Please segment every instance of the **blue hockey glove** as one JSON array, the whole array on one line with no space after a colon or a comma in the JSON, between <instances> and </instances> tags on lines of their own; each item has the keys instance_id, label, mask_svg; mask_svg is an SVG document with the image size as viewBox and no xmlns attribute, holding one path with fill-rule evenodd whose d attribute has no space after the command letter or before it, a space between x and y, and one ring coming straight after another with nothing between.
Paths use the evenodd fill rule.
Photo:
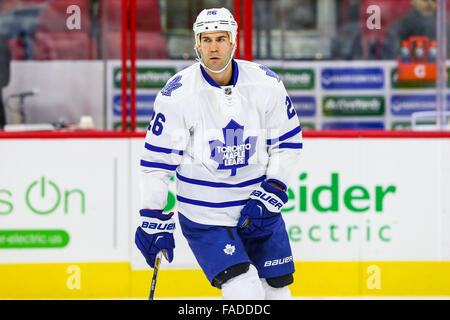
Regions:
<instances>
[{"instance_id":1,"label":"blue hockey glove","mask_svg":"<svg viewBox=\"0 0 450 320\"><path fill-rule=\"evenodd\" d=\"M274 229L282 218L280 212L283 205L287 202L288 198L286 192L270 184L266 181L263 181L259 187L250 194L250 199L241 211L241 215L237 227L240 236L245 239L259 239L268 237L272 234Z\"/></svg>"},{"instance_id":2,"label":"blue hockey glove","mask_svg":"<svg viewBox=\"0 0 450 320\"><path fill-rule=\"evenodd\" d=\"M156 256L161 249L165 257L170 263L173 259L173 250L175 247L173 233L175 226L175 222L173 216L173 212L169 214L163 214L161 210L154 210L144 209L139 211L141 215L140 222L135 234L135 241L136 245L143 255L152 269L154 267Z\"/></svg>"}]
</instances>

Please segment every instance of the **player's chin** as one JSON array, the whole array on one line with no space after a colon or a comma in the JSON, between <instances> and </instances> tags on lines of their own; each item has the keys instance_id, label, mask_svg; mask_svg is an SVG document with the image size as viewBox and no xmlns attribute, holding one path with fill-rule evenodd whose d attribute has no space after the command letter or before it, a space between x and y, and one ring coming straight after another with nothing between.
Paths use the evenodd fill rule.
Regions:
<instances>
[{"instance_id":1,"label":"player's chin","mask_svg":"<svg viewBox=\"0 0 450 320\"><path fill-rule=\"evenodd\" d=\"M208 63L208 67L213 70L217 71L222 69L223 67L223 62L222 64L220 60L215 60L211 61L211 59Z\"/></svg>"}]
</instances>

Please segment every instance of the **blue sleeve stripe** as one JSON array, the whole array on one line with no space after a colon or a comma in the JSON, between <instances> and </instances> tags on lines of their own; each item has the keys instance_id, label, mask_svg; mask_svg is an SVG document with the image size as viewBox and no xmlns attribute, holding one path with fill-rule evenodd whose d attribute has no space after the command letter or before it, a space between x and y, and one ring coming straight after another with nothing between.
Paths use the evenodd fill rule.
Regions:
<instances>
[{"instance_id":1,"label":"blue sleeve stripe","mask_svg":"<svg viewBox=\"0 0 450 320\"><path fill-rule=\"evenodd\" d=\"M248 199L243 200L239 200L224 202L214 203L216 202L209 202L191 199L187 198L177 195L177 199L178 201L190 204L204 207L215 208L224 208L228 207L241 206L246 204L248 200Z\"/></svg>"},{"instance_id":2,"label":"blue sleeve stripe","mask_svg":"<svg viewBox=\"0 0 450 320\"><path fill-rule=\"evenodd\" d=\"M286 133L278 138L272 139L267 139L267 145L271 145L276 143L280 141L283 141L301 132L301 127L299 126L294 129Z\"/></svg>"},{"instance_id":3,"label":"blue sleeve stripe","mask_svg":"<svg viewBox=\"0 0 450 320\"><path fill-rule=\"evenodd\" d=\"M208 181L189 178L181 175L177 172L176 175L177 177L180 181L192 184L205 186L219 188L240 188L245 187L259 183L265 180L266 176L264 175L258 178L253 179L238 183L234 184L217 182Z\"/></svg>"},{"instance_id":4,"label":"blue sleeve stripe","mask_svg":"<svg viewBox=\"0 0 450 320\"><path fill-rule=\"evenodd\" d=\"M173 171L175 171L178 166L179 165L171 165L163 163L154 162L144 161L146 160L141 160L141 163L140 161L141 166L148 167L158 168Z\"/></svg>"},{"instance_id":5,"label":"blue sleeve stripe","mask_svg":"<svg viewBox=\"0 0 450 320\"><path fill-rule=\"evenodd\" d=\"M282 149L280 148L297 149L302 149L302 143L281 143L278 147L278 148Z\"/></svg>"},{"instance_id":6,"label":"blue sleeve stripe","mask_svg":"<svg viewBox=\"0 0 450 320\"><path fill-rule=\"evenodd\" d=\"M154 145L148 144L150 143L145 143L145 148L151 151L157 152L170 154L172 153L180 155L183 155L183 151L182 150L172 149L160 147Z\"/></svg>"}]
</instances>

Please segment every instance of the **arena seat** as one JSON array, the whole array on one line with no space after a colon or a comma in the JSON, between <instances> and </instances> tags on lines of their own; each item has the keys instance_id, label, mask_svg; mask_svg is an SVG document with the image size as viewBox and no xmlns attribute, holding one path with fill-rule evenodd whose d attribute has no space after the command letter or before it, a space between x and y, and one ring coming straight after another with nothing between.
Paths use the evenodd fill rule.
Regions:
<instances>
[{"instance_id":1,"label":"arena seat","mask_svg":"<svg viewBox=\"0 0 450 320\"><path fill-rule=\"evenodd\" d=\"M168 59L168 54L167 41L164 35L151 33L147 34L142 33L137 36L137 46L136 50L138 59Z\"/></svg>"},{"instance_id":2,"label":"arena seat","mask_svg":"<svg viewBox=\"0 0 450 320\"><path fill-rule=\"evenodd\" d=\"M14 60L25 60L25 48L23 40L20 38L11 38L9 39L8 40L8 44L10 49L11 55L11 59Z\"/></svg>"},{"instance_id":3,"label":"arena seat","mask_svg":"<svg viewBox=\"0 0 450 320\"><path fill-rule=\"evenodd\" d=\"M102 32L121 32L121 0L101 0L99 8L99 27Z\"/></svg>"},{"instance_id":4,"label":"arena seat","mask_svg":"<svg viewBox=\"0 0 450 320\"><path fill-rule=\"evenodd\" d=\"M161 33L159 1L155 0L136 0L136 49L137 59L164 59L168 58L168 53L167 40ZM121 57L121 0L102 0L100 3L99 13L100 41L106 41L107 59L120 59Z\"/></svg>"},{"instance_id":5,"label":"arena seat","mask_svg":"<svg viewBox=\"0 0 450 320\"><path fill-rule=\"evenodd\" d=\"M65 33L50 33L40 32L35 34L34 55L34 60L88 60L95 59L96 47L94 40L86 33L77 33L69 36Z\"/></svg>"},{"instance_id":6,"label":"arena seat","mask_svg":"<svg viewBox=\"0 0 450 320\"><path fill-rule=\"evenodd\" d=\"M151 33L157 33L161 32L160 15L159 3L158 0L136 0L136 30L139 34L140 32ZM121 0L103 0L100 2L99 13L99 20L102 31L111 32L121 32Z\"/></svg>"},{"instance_id":7,"label":"arena seat","mask_svg":"<svg viewBox=\"0 0 450 320\"><path fill-rule=\"evenodd\" d=\"M136 53L137 59L167 59L168 55L167 42L164 36L160 34L150 33L148 34L141 34L137 36L136 43ZM121 37L119 33L119 35L115 34L108 37L107 47L109 59L121 59Z\"/></svg>"},{"instance_id":8,"label":"arena seat","mask_svg":"<svg viewBox=\"0 0 450 320\"><path fill-rule=\"evenodd\" d=\"M136 0L136 8L137 6L136 15L136 26L137 32L154 33L161 33L160 13L159 4L158 0Z\"/></svg>"},{"instance_id":9,"label":"arena seat","mask_svg":"<svg viewBox=\"0 0 450 320\"><path fill-rule=\"evenodd\" d=\"M75 2L71 0L56 0L49 3L42 11L37 24L34 39L34 59L39 60L49 60L53 59L64 60L95 59L96 55L96 45L94 39L90 37L91 29L91 25L89 5L88 0L79 0ZM75 3L80 9L81 22L80 29L76 29L70 30L67 25L67 20L69 16L67 13L67 8Z\"/></svg>"},{"instance_id":10,"label":"arena seat","mask_svg":"<svg viewBox=\"0 0 450 320\"><path fill-rule=\"evenodd\" d=\"M381 29L375 31L378 32L385 32L388 27L393 23L401 19L411 8L411 0L362 0L361 7L361 25L364 26L366 25L366 20L368 16L368 13L366 13L367 8L372 5L376 5L380 8L381 16L380 14L381 22ZM374 32L365 27L366 32Z\"/></svg>"},{"instance_id":11,"label":"arena seat","mask_svg":"<svg viewBox=\"0 0 450 320\"><path fill-rule=\"evenodd\" d=\"M79 32L86 33L90 32L91 23L88 0L79 0L75 2L71 0L54 0L53 2L49 2L42 11L36 27L36 32L61 32L74 33ZM75 4L80 8L81 22L81 30L69 30L66 22L69 15L66 12L68 7Z\"/></svg>"}]
</instances>

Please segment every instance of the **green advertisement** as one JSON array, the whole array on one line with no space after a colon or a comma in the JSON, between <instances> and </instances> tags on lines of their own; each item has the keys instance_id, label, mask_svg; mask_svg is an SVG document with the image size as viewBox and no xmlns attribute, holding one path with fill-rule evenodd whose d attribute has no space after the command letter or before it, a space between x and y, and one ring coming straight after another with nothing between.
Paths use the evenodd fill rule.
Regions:
<instances>
[{"instance_id":1,"label":"green advertisement","mask_svg":"<svg viewBox=\"0 0 450 320\"><path fill-rule=\"evenodd\" d=\"M283 68L271 67L270 69L276 73L280 77L284 84L287 90L309 90L314 88L315 78L314 70L312 69Z\"/></svg>"},{"instance_id":2,"label":"green advertisement","mask_svg":"<svg viewBox=\"0 0 450 320\"><path fill-rule=\"evenodd\" d=\"M137 67L136 72L136 87L139 89L161 89L172 76L176 74L176 68L172 67ZM116 67L113 72L114 78L113 77L114 84L114 88L119 89L121 88L122 72L122 67ZM130 76L128 72L128 85L130 82Z\"/></svg>"},{"instance_id":3,"label":"green advertisement","mask_svg":"<svg viewBox=\"0 0 450 320\"><path fill-rule=\"evenodd\" d=\"M282 210L285 217L298 214L303 215L317 215L315 224L303 224L304 219L297 219L301 223L287 224L287 228L290 240L294 242L310 241L316 243L327 241L334 243L349 243L362 240L366 242L380 241L386 243L391 241L390 232L392 225L384 223L374 223L375 217L381 217L397 193L397 185L378 185L372 186L361 184L351 185L344 187L341 182L342 178L340 173L332 172L328 182L312 187L307 183L310 175L306 172L299 174L299 185L288 189L288 201ZM365 218L362 224L329 222L329 218L336 215L343 216L343 215L364 216Z\"/></svg>"},{"instance_id":4,"label":"green advertisement","mask_svg":"<svg viewBox=\"0 0 450 320\"><path fill-rule=\"evenodd\" d=\"M39 215L48 215L60 212L67 214L74 212L78 212L82 215L84 215L86 211L86 196L84 191L80 189L69 189L63 188L53 181L43 176L31 182L26 189L24 197L24 201L28 210L33 213ZM13 202L13 192L7 189L0 189L0 217L12 214L15 206ZM42 202L46 200L49 200L43 206Z\"/></svg>"},{"instance_id":5,"label":"green advertisement","mask_svg":"<svg viewBox=\"0 0 450 320\"><path fill-rule=\"evenodd\" d=\"M64 230L0 230L0 249L21 249L54 248L64 248L69 242L69 234Z\"/></svg>"},{"instance_id":6,"label":"green advertisement","mask_svg":"<svg viewBox=\"0 0 450 320\"><path fill-rule=\"evenodd\" d=\"M4 188L0 189L0 223L9 218L17 215L18 211L35 216L46 216L63 215L65 216L72 215L84 216L86 212L86 196L85 191L77 188L66 188L58 184L54 181L44 176L41 176L33 181L23 190L24 194L20 195L9 189ZM62 248L67 246L70 240L70 237L67 231L58 229L0 229L0 249L13 249L26 248L30 249L45 248Z\"/></svg>"},{"instance_id":7,"label":"green advertisement","mask_svg":"<svg viewBox=\"0 0 450 320\"><path fill-rule=\"evenodd\" d=\"M385 112L385 98L382 96L324 96L322 103L322 109L323 115L336 117L343 116L382 116Z\"/></svg>"}]
</instances>

